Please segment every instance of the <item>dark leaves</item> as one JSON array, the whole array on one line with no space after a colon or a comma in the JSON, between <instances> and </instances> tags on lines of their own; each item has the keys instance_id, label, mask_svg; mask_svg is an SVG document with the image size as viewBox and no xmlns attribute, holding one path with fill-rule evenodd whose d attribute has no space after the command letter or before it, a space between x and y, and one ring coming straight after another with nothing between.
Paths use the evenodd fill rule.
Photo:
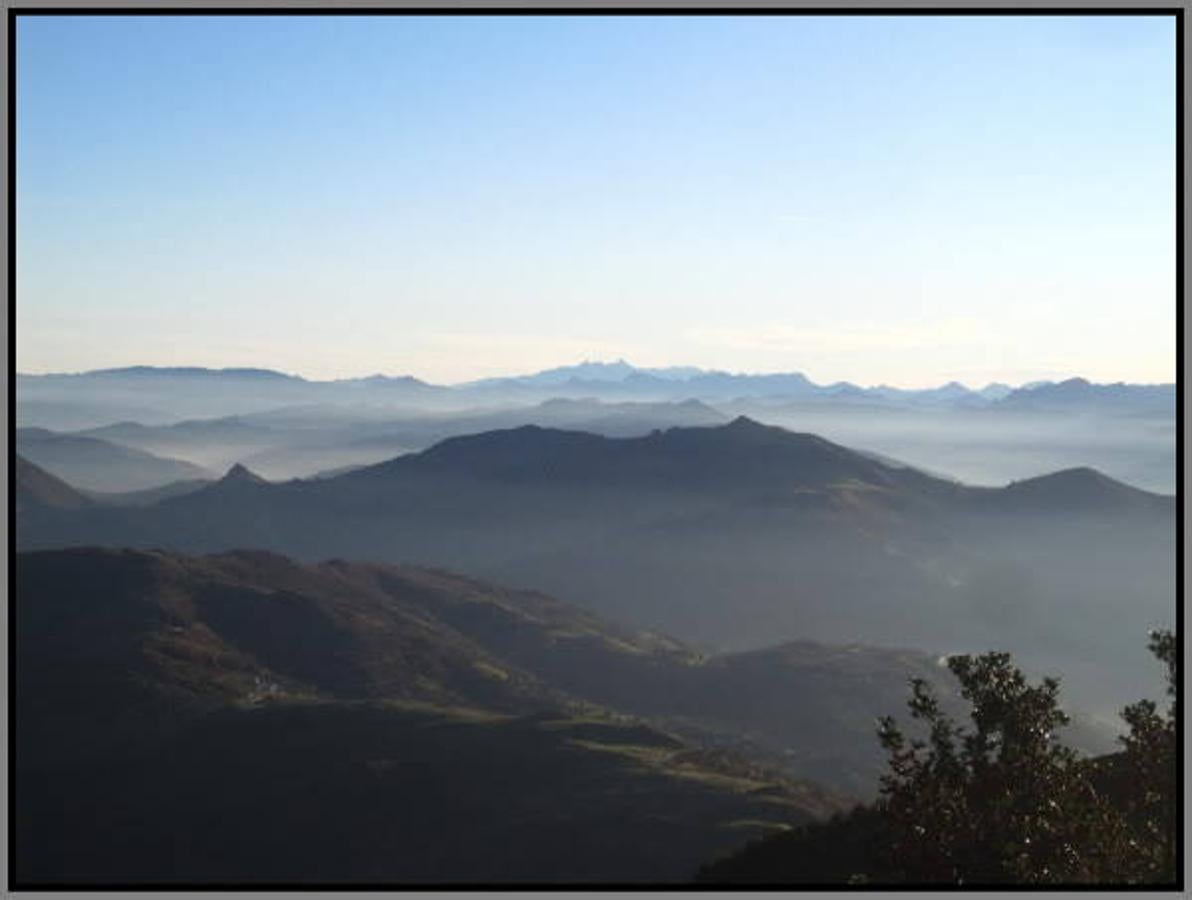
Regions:
<instances>
[{"instance_id":1,"label":"dark leaves","mask_svg":"<svg viewBox=\"0 0 1192 900\"><path fill-rule=\"evenodd\" d=\"M1174 748L1175 640L1170 632L1152 634L1150 648L1167 667L1172 707L1162 718L1153 702L1143 700L1122 713L1130 728L1124 758L1108 777L1105 762L1085 760L1056 740L1056 730L1069 720L1058 705L1059 681L1051 677L1031 686L1005 653L952 657L948 663L971 707L971 727L960 726L943 714L927 683L913 679L908 707L927 740L909 740L890 716L879 721L878 737L889 758L878 807L887 821L890 838L873 874L889 881L1006 884L1156 883L1174 880Z\"/></svg>"}]
</instances>

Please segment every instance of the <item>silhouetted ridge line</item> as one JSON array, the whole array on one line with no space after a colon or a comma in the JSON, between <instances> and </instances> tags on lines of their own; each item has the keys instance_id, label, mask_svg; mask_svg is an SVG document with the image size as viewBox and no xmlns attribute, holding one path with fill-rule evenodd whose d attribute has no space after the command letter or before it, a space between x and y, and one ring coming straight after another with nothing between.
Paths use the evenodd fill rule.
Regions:
<instances>
[{"instance_id":1,"label":"silhouetted ridge line","mask_svg":"<svg viewBox=\"0 0 1192 900\"><path fill-rule=\"evenodd\" d=\"M670 428L637 438L611 438L584 432L530 425L446 439L420 454L410 454L344 475L340 479L376 479L416 472L454 473L479 478L582 482L597 486L635 485L700 490L735 486L779 492L790 485L822 487L845 480L887 486L911 481L905 470L899 470L814 435L792 432L742 416L725 425Z\"/></svg>"}]
</instances>

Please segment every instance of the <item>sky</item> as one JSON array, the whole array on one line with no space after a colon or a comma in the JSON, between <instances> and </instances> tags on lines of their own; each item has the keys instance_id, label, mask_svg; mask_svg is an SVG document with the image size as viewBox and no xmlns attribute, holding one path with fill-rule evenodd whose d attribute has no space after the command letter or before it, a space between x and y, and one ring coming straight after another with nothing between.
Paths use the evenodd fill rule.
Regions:
<instances>
[{"instance_id":1,"label":"sky","mask_svg":"<svg viewBox=\"0 0 1192 900\"><path fill-rule=\"evenodd\" d=\"M1097 381L1167 382L1175 380L1175 28L1171 17L499 17L20 17L17 21L17 231L16 364L20 372L75 371L136 364L267 367L315 378L410 374L442 384L598 359L755 372L802 371L814 380L921 387L957 380L972 385L1082 376Z\"/></svg>"}]
</instances>

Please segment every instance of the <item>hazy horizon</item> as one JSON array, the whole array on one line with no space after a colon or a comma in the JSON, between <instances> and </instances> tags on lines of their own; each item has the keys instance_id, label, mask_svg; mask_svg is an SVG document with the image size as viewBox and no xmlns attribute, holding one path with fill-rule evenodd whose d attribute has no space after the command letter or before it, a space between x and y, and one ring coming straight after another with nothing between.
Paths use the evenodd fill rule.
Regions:
<instances>
[{"instance_id":1,"label":"hazy horizon","mask_svg":"<svg viewBox=\"0 0 1192 900\"><path fill-rule=\"evenodd\" d=\"M211 371L260 370L314 382L364 379L377 376L389 378L411 377L429 384L446 387L461 387L491 378L520 378L556 370L592 365L610 366L623 364L638 370L698 369L705 374L722 374L738 376L783 375L797 374L805 376L813 384L824 386L845 382L867 389L884 387L905 390L924 390L956 383L973 391L998 384L1020 389L1036 381L1058 382L1073 379L1082 379L1097 384L1165 385L1175 381L1134 382L1123 378L1101 380L1089 378L1078 372L1066 373L1050 379L1034 379L1022 382L966 382L954 377L943 381L918 384L900 384L889 381L860 382L846 378L829 381L801 368L758 370L705 368L680 361L644 366L623 356L605 359L589 358L551 363L536 369L513 369L481 378L452 381L435 381L413 371L360 371L350 374L321 377L309 373L285 369L257 361L240 365L216 365L182 361L176 363L157 365L137 361L125 362L93 369L69 368L35 371L20 368L15 374L32 376L55 375L83 375L98 372L140 368L181 369L199 369Z\"/></svg>"},{"instance_id":2,"label":"hazy horizon","mask_svg":"<svg viewBox=\"0 0 1192 900\"><path fill-rule=\"evenodd\" d=\"M391 371L449 384L594 358L750 372L807 371L819 380L919 387L1084 377L1094 381L1175 381L1175 40L1172 17L475 17L22 17L17 19L17 361L20 371L90 370L127 364L273 367L322 379Z\"/></svg>"}]
</instances>

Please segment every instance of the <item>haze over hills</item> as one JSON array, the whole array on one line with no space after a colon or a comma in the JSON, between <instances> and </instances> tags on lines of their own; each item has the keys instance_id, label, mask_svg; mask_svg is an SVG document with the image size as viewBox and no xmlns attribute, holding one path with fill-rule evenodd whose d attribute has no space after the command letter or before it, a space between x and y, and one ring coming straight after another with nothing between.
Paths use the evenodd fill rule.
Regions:
<instances>
[{"instance_id":1,"label":"haze over hills","mask_svg":"<svg viewBox=\"0 0 1192 900\"><path fill-rule=\"evenodd\" d=\"M190 462L158 456L146 451L92 437L57 433L42 428L17 428L15 434L16 451L27 459L82 489L117 492L145 490L176 481L208 479L213 476L211 472Z\"/></svg>"},{"instance_id":2,"label":"haze over hills","mask_svg":"<svg viewBox=\"0 0 1192 900\"><path fill-rule=\"evenodd\" d=\"M195 479L169 482L160 486L140 490L123 492L83 491L85 495L100 505L115 506L149 506L168 498L183 496L196 491L213 483L214 479Z\"/></svg>"},{"instance_id":3,"label":"haze over hills","mask_svg":"<svg viewBox=\"0 0 1192 900\"><path fill-rule=\"evenodd\" d=\"M535 373L448 386L428 384L408 376L313 381L268 370L161 369L142 367L68 375L17 376L17 424L80 433L218 470L242 460L270 478L306 477L320 472L376 462L398 453L420 450L445 437L526 424L579 429L616 436L631 436L674 425L714 424L742 414L770 424L817 433L844 445L877 452L972 483L994 485L1055 469L1091 465L1120 480L1152 490L1175 490L1175 385L1095 385L1081 379L1012 386L994 383L976 391L955 382L926 390L859 386L846 382L820 386L800 373L754 375L707 371L693 367L637 368L622 360L614 363L589 362ZM697 402L707 407L697 419L685 405Z\"/></svg>"},{"instance_id":4,"label":"haze over hills","mask_svg":"<svg viewBox=\"0 0 1192 900\"><path fill-rule=\"evenodd\" d=\"M465 410L447 414L419 413L322 404L274 409L266 412L151 426L125 421L80 432L83 436L102 439L153 453L181 457L221 471L240 461L273 480L308 476L325 469L379 462L405 452L424 449L447 437L527 424L571 428L614 436L630 436L679 425L718 424L729 417L694 399L676 403L604 403L594 400L553 399L527 407Z\"/></svg>"},{"instance_id":5,"label":"haze over hills","mask_svg":"<svg viewBox=\"0 0 1192 900\"><path fill-rule=\"evenodd\" d=\"M875 402L936 404L952 402L1014 406L1024 403L1090 401L1099 402L1173 404L1175 384L1149 385L1116 384L1094 385L1079 377L1060 382L1033 382L1016 388L997 382L975 389L954 381L935 388L909 389L882 385L866 388L847 382L818 385L801 372L754 374L706 370L696 367L638 368L621 359L611 363L592 361L545 370L534 374L497 377L451 385L433 385L409 375L391 376L382 375L319 381L265 369L220 369L137 366L77 373L18 374L19 385L32 396L36 392L101 390L105 388L143 396L166 385L201 385L209 390L248 385L273 398L278 391L305 392L311 397L343 399L351 393L375 399L390 397L467 395L492 399L506 390L519 398L537 390L552 397L657 400L816 396L831 399L861 397Z\"/></svg>"},{"instance_id":6,"label":"haze over hills","mask_svg":"<svg viewBox=\"0 0 1192 900\"><path fill-rule=\"evenodd\" d=\"M62 480L54 476L17 454L14 463L15 478L14 493L15 505L18 515L27 515L40 509L70 509L84 508L92 505L92 500Z\"/></svg>"},{"instance_id":7,"label":"haze over hills","mask_svg":"<svg viewBox=\"0 0 1192 900\"><path fill-rule=\"evenodd\" d=\"M1089 471L1059 473L999 489L973 488L880 461L816 437L740 419L720 427L678 428L622 440L531 426L449 439L426 451L322 480L270 484L237 471L214 485L141 509L45 510L18 523L18 547L30 549L97 543L205 552L255 546L315 560L331 556L436 565L505 583L540 589L619 621L721 649L752 649L788 639L895 644L956 652L1000 647L1013 651L1030 669L1065 672L1073 701L1107 715L1150 688L1153 676L1135 631L1170 623L1174 615L1174 499L1145 493Z\"/></svg>"}]
</instances>

